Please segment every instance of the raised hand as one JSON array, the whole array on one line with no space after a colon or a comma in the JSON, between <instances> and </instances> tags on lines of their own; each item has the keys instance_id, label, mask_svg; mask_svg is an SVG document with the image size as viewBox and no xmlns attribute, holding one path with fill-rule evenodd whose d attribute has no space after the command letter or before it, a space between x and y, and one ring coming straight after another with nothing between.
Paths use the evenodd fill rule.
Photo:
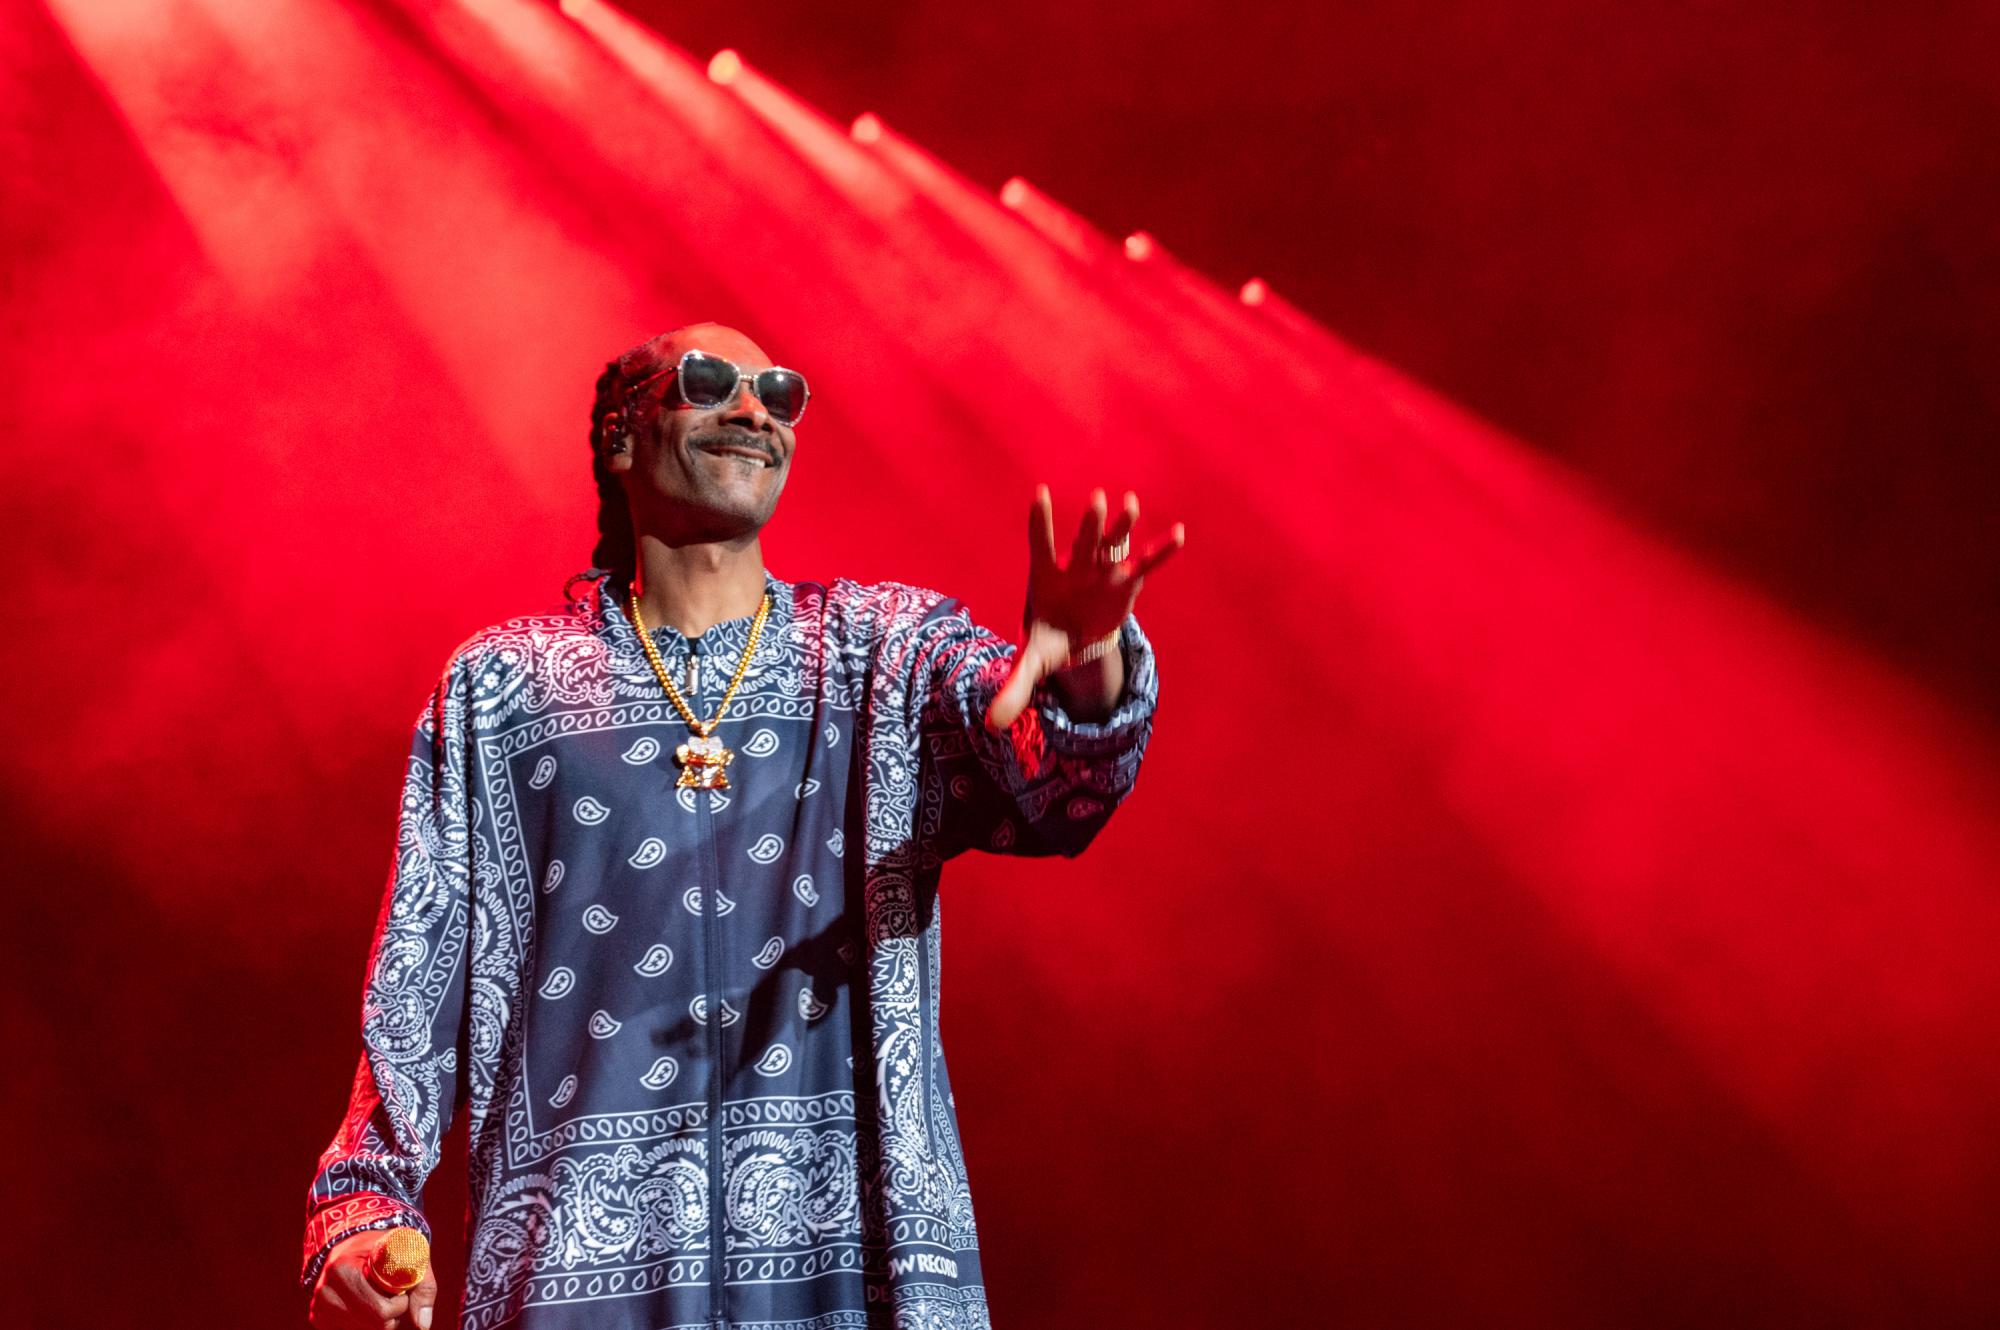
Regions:
<instances>
[{"instance_id":1,"label":"raised hand","mask_svg":"<svg viewBox=\"0 0 2000 1330\"><path fill-rule=\"evenodd\" d=\"M1123 685L1122 656L1115 649L1084 663L1074 659L1118 629L1135 602L1144 579L1185 544L1185 526L1178 523L1139 552L1128 547L1141 510L1136 493L1126 492L1120 511L1108 523L1105 491L1094 489L1072 544L1067 565L1057 561L1051 497L1046 485L1038 486L1029 511L1029 627L1010 676L990 706L985 722L993 732L1005 731L1029 704L1038 683L1049 678L1065 695L1064 701L1079 706L1087 713L1108 712Z\"/></svg>"}]
</instances>

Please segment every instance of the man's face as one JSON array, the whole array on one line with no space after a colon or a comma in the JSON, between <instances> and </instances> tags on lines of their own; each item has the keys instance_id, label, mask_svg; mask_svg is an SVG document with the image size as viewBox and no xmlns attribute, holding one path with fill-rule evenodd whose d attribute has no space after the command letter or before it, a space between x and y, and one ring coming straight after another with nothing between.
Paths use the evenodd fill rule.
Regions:
<instances>
[{"instance_id":1,"label":"man's face","mask_svg":"<svg viewBox=\"0 0 2000 1330\"><path fill-rule=\"evenodd\" d=\"M674 541L715 541L755 534L773 515L796 443L793 429L775 422L748 382L723 406L699 409L682 402L676 374L669 372L638 388L622 425L628 451L610 456L606 465L622 479L640 528ZM734 362L742 372L753 374L774 362L742 333L719 325L698 325L665 336L655 345L655 368L674 367L685 352L695 350Z\"/></svg>"}]
</instances>

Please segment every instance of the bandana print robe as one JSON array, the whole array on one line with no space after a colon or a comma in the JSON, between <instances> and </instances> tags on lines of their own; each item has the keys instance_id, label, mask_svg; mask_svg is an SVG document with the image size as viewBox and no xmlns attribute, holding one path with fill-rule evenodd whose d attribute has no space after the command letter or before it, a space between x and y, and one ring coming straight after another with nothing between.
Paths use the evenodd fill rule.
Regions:
<instances>
[{"instance_id":1,"label":"bandana print robe","mask_svg":"<svg viewBox=\"0 0 2000 1330\"><path fill-rule=\"evenodd\" d=\"M1006 736L989 735L982 716L1010 669L1014 650L937 593L899 584L791 584L766 577L773 606L753 660L716 736L735 751L727 792L677 790L674 751L691 733L659 685L608 579L596 577L563 615L515 619L478 634L456 653L417 727L402 799L397 854L367 975L361 1061L348 1113L311 1186L303 1279L310 1289L331 1246L360 1229L426 1225L419 1195L458 1103L468 1104L472 1166L464 1330L711 1330L970 1329L989 1326L973 1216L938 1026L940 866L960 850L1076 855L1134 785L1158 690L1153 653L1134 618L1121 626L1126 692L1105 723L1073 722L1045 690ZM716 625L693 642L667 626L654 642L682 689L697 716L712 716L750 635L746 617Z\"/></svg>"}]
</instances>

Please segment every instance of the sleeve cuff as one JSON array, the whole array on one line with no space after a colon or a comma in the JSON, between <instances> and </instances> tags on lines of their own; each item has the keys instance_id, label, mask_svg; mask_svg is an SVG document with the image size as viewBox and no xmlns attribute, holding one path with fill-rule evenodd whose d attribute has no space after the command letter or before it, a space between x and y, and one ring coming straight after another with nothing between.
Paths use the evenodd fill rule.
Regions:
<instances>
[{"instance_id":1,"label":"sleeve cuff","mask_svg":"<svg viewBox=\"0 0 2000 1330\"><path fill-rule=\"evenodd\" d=\"M1124 662L1124 686L1111 715L1102 721L1090 722L1070 718L1052 689L1044 685L1036 690L1035 705L1050 749L1065 756L1088 756L1117 752L1130 746L1149 726L1157 700L1158 684L1155 658L1149 642L1134 616L1128 614L1120 628L1119 648Z\"/></svg>"},{"instance_id":2,"label":"sleeve cuff","mask_svg":"<svg viewBox=\"0 0 2000 1330\"><path fill-rule=\"evenodd\" d=\"M413 1228L423 1233L428 1241L432 1236L429 1224L420 1211L392 1197L378 1193L363 1192L354 1194L315 1210L308 1218L305 1239L305 1263L301 1280L303 1289L310 1295L328 1255L336 1245L357 1233L399 1227Z\"/></svg>"}]
</instances>

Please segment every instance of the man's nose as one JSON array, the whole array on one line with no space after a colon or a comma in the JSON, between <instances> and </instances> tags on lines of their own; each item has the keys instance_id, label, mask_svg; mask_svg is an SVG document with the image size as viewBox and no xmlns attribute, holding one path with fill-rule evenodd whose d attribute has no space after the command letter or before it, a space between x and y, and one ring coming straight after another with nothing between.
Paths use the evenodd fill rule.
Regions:
<instances>
[{"instance_id":1,"label":"man's nose","mask_svg":"<svg viewBox=\"0 0 2000 1330\"><path fill-rule=\"evenodd\" d=\"M746 382L739 386L739 390L727 409L724 423L742 426L764 432L774 432L774 423L768 410L756 395L752 385Z\"/></svg>"}]
</instances>

